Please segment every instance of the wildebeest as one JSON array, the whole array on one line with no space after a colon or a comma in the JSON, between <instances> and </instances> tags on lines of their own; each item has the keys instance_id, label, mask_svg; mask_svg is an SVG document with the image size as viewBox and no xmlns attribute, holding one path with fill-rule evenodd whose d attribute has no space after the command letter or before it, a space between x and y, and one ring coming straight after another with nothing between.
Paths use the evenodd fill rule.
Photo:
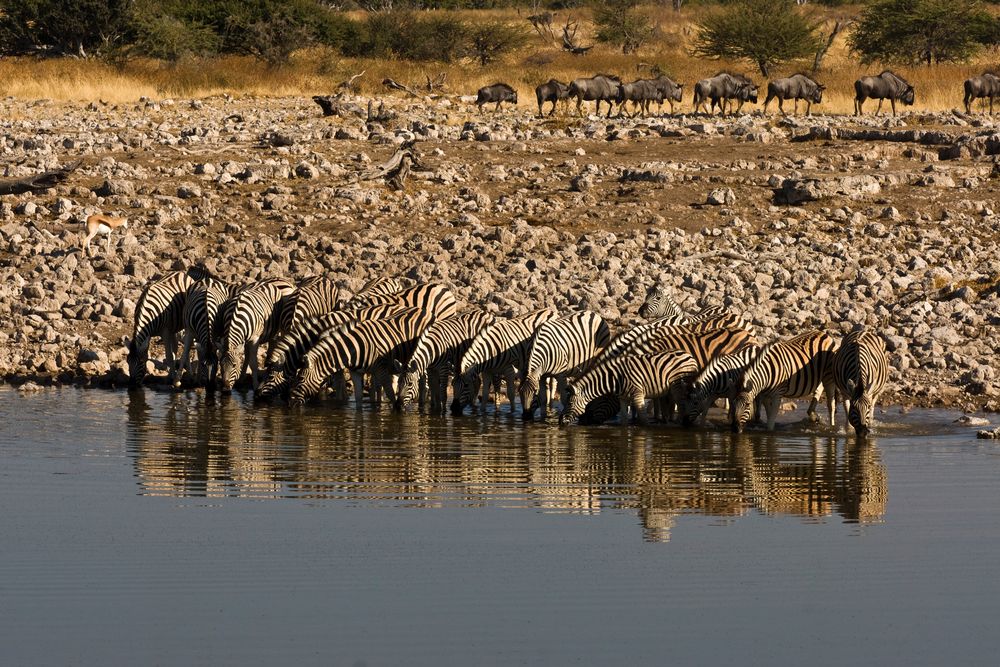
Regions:
<instances>
[{"instance_id":1,"label":"wildebeest","mask_svg":"<svg viewBox=\"0 0 1000 667\"><path fill-rule=\"evenodd\" d=\"M665 75L661 75L653 79L648 80L662 92L662 99L658 100L658 104L662 107L663 101L667 101L670 105L672 114L674 111L674 104L682 102L682 90L685 83L677 83L673 81Z\"/></svg>"},{"instance_id":2,"label":"wildebeest","mask_svg":"<svg viewBox=\"0 0 1000 667\"><path fill-rule=\"evenodd\" d=\"M552 109L548 116L554 115L557 101L568 99L569 93L569 86L555 79L551 79L547 82L539 85L535 89L538 106L539 117L543 117L543 104L546 102L552 102Z\"/></svg>"},{"instance_id":3,"label":"wildebeest","mask_svg":"<svg viewBox=\"0 0 1000 667\"><path fill-rule=\"evenodd\" d=\"M488 103L496 103L496 111L499 111L500 107L503 102L510 102L516 106L518 102L517 92L508 84L499 82L479 89L477 94L476 104L481 114L484 105Z\"/></svg>"},{"instance_id":4,"label":"wildebeest","mask_svg":"<svg viewBox=\"0 0 1000 667\"><path fill-rule=\"evenodd\" d=\"M701 110L707 102L711 102L710 110L713 114L717 104L724 115L726 111L726 105L729 100L738 100L737 113L741 110L744 103L748 101L756 104L758 100L758 88L747 76L725 72L721 72L711 78L698 81L694 88L694 112Z\"/></svg>"},{"instance_id":5,"label":"wildebeest","mask_svg":"<svg viewBox=\"0 0 1000 667\"><path fill-rule=\"evenodd\" d=\"M662 104L663 98L663 92L649 80L641 79L633 82L622 84L619 88L616 101L619 105L620 112L624 114L626 105L630 100L633 104L633 116L641 112L645 117L651 101L656 101Z\"/></svg>"},{"instance_id":6,"label":"wildebeest","mask_svg":"<svg viewBox=\"0 0 1000 667\"><path fill-rule=\"evenodd\" d=\"M964 102L966 113L971 113L971 104L975 99L984 98L988 98L989 102L989 114L993 115L993 105L994 97L1000 96L1000 78L993 72L988 71L979 76L968 78L964 83Z\"/></svg>"},{"instance_id":7,"label":"wildebeest","mask_svg":"<svg viewBox=\"0 0 1000 667\"><path fill-rule=\"evenodd\" d=\"M883 100L889 98L893 114L896 115L896 99L900 100L906 105L913 105L915 96L913 86L900 77L889 70L885 70L877 76L864 77L856 81L854 85L856 93L855 100L855 115L861 115L863 102L868 98L879 99L879 104L875 115L880 113Z\"/></svg>"},{"instance_id":8,"label":"wildebeest","mask_svg":"<svg viewBox=\"0 0 1000 667\"><path fill-rule=\"evenodd\" d=\"M805 74L798 73L790 77L777 79L768 83L768 91L764 104L765 114L770 100L777 98L779 110L784 116L783 101L789 99L793 99L793 113L797 113L797 103L799 99L805 99L807 106L806 115L811 115L811 103L821 103L825 86L816 82Z\"/></svg>"},{"instance_id":9,"label":"wildebeest","mask_svg":"<svg viewBox=\"0 0 1000 667\"><path fill-rule=\"evenodd\" d=\"M601 101L606 101L609 106L607 116L610 117L614 102L617 98L622 81L616 76L600 74L593 77L576 79L570 83L568 96L577 98L577 113L582 116L582 101L596 101L595 113L599 115Z\"/></svg>"}]
</instances>

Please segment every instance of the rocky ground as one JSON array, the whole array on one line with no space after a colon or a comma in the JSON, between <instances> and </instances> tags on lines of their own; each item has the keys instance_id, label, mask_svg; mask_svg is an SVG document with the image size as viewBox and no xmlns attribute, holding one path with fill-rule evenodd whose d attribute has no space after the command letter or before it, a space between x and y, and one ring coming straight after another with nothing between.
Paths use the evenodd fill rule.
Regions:
<instances>
[{"instance_id":1,"label":"rocky ground","mask_svg":"<svg viewBox=\"0 0 1000 667\"><path fill-rule=\"evenodd\" d=\"M1000 273L997 163L1000 129L988 118L953 114L914 114L891 118L744 116L726 119L686 116L639 119L560 116L542 121L525 109L479 115L462 98L387 99L383 109L360 98L341 100L337 114L325 118L310 99L144 100L129 106L4 100L0 145L10 179L83 160L66 182L45 193L0 198L0 374L8 382L112 384L125 381L123 337L129 333L132 311L143 284L159 272L202 265L226 280L325 273L350 292L376 274L445 281L464 300L501 314L544 306L593 308L619 327L632 321L648 286L661 277L674 285L681 305L726 304L752 318L765 340L817 326L836 334L864 322L886 334L893 366L889 402L1000 410ZM95 212L125 215L132 223L106 256L100 239L91 258L80 251L82 218ZM412 138L421 161L399 192L380 180L360 180Z\"/></svg>"}]
</instances>

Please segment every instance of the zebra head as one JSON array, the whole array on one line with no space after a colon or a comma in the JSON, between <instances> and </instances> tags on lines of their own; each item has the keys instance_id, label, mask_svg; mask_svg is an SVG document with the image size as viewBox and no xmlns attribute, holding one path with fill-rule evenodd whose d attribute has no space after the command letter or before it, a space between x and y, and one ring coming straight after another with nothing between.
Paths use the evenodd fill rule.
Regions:
<instances>
[{"instance_id":1,"label":"zebra head","mask_svg":"<svg viewBox=\"0 0 1000 667\"><path fill-rule=\"evenodd\" d=\"M708 410L711 402L710 393L706 385L696 381L687 397L682 415L682 425L689 426Z\"/></svg>"},{"instance_id":2,"label":"zebra head","mask_svg":"<svg viewBox=\"0 0 1000 667\"><path fill-rule=\"evenodd\" d=\"M461 414L465 406L474 404L475 383L475 379L472 373L456 374L453 384L453 388L454 398L451 407L452 414L456 415Z\"/></svg>"},{"instance_id":3,"label":"zebra head","mask_svg":"<svg viewBox=\"0 0 1000 667\"><path fill-rule=\"evenodd\" d=\"M243 355L242 350L238 347L233 347L226 350L226 352L222 357L220 367L220 377L223 392L230 392L238 380L243 366Z\"/></svg>"},{"instance_id":4,"label":"zebra head","mask_svg":"<svg viewBox=\"0 0 1000 667\"><path fill-rule=\"evenodd\" d=\"M141 385L147 374L148 346L140 346L133 338L128 344L127 362L129 370L129 382L130 386L135 387Z\"/></svg>"},{"instance_id":5,"label":"zebra head","mask_svg":"<svg viewBox=\"0 0 1000 667\"><path fill-rule=\"evenodd\" d=\"M400 381L397 400L400 406L404 408L408 405L413 402L417 395L419 387L420 373L416 370L408 368L401 378Z\"/></svg>"},{"instance_id":6,"label":"zebra head","mask_svg":"<svg viewBox=\"0 0 1000 667\"><path fill-rule=\"evenodd\" d=\"M558 419L561 426L565 421L574 421L578 420L580 416L584 414L586 407L586 401L580 396L572 385L568 385L565 390L566 404Z\"/></svg>"},{"instance_id":7,"label":"zebra head","mask_svg":"<svg viewBox=\"0 0 1000 667\"><path fill-rule=\"evenodd\" d=\"M260 384L255 393L255 397L265 399L269 399L286 391L289 384L282 370L277 369L268 374Z\"/></svg>"},{"instance_id":8,"label":"zebra head","mask_svg":"<svg viewBox=\"0 0 1000 667\"><path fill-rule=\"evenodd\" d=\"M753 415L754 397L749 391L744 390L739 392L734 402L733 409L732 431L735 433L742 433L746 424L751 421Z\"/></svg>"},{"instance_id":9,"label":"zebra head","mask_svg":"<svg viewBox=\"0 0 1000 667\"><path fill-rule=\"evenodd\" d=\"M538 394L539 388L539 378L529 373L524 376L520 382L518 391L522 406L522 417L525 421L532 420L534 413L534 409L533 404Z\"/></svg>"},{"instance_id":10,"label":"zebra head","mask_svg":"<svg viewBox=\"0 0 1000 667\"><path fill-rule=\"evenodd\" d=\"M324 380L320 373L313 365L307 355L303 359L301 367L290 387L289 392L289 406L303 406L307 399L311 398L318 395L323 386Z\"/></svg>"},{"instance_id":11,"label":"zebra head","mask_svg":"<svg viewBox=\"0 0 1000 667\"><path fill-rule=\"evenodd\" d=\"M658 283L648 290L645 300L640 307L638 312L640 316L649 319L667 316L671 316L678 317L683 315L680 308L672 298L669 293L668 288L664 283Z\"/></svg>"},{"instance_id":12,"label":"zebra head","mask_svg":"<svg viewBox=\"0 0 1000 667\"><path fill-rule=\"evenodd\" d=\"M855 430L856 434L859 439L867 438L870 433L871 427L871 421L874 405L871 399L866 396L862 396L851 401L848 413L848 421Z\"/></svg>"}]
</instances>

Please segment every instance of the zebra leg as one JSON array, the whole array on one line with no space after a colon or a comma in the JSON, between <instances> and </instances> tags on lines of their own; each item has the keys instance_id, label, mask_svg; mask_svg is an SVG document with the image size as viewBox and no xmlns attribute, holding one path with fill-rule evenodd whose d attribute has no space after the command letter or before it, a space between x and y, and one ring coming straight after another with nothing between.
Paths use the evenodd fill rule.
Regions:
<instances>
[{"instance_id":1,"label":"zebra leg","mask_svg":"<svg viewBox=\"0 0 1000 667\"><path fill-rule=\"evenodd\" d=\"M179 365L179 373L175 384L179 386L181 378L186 374L190 374L190 353L194 337L193 332L185 331L182 347L181 357ZM199 366L202 361L203 355L199 348L198 360L199 358Z\"/></svg>"},{"instance_id":2,"label":"zebra leg","mask_svg":"<svg viewBox=\"0 0 1000 667\"><path fill-rule=\"evenodd\" d=\"M176 377L176 341L174 332L169 332L161 337L165 350L165 363L168 369L168 379L172 384Z\"/></svg>"},{"instance_id":3,"label":"zebra leg","mask_svg":"<svg viewBox=\"0 0 1000 667\"><path fill-rule=\"evenodd\" d=\"M428 389L428 378L427 374L422 374L418 379L418 406L422 409L424 406L427 399ZM432 406L433 408L433 395L431 398Z\"/></svg>"},{"instance_id":4,"label":"zebra leg","mask_svg":"<svg viewBox=\"0 0 1000 667\"><path fill-rule=\"evenodd\" d=\"M480 388L481 392L480 402L479 409L484 411L490 396L490 391L494 384L493 374L489 372L483 372L481 376L481 381L482 383Z\"/></svg>"},{"instance_id":5,"label":"zebra leg","mask_svg":"<svg viewBox=\"0 0 1000 667\"><path fill-rule=\"evenodd\" d=\"M836 389L833 382L828 382L824 384L824 391L826 395L826 400L829 416L828 424L832 429L835 425L836 403Z\"/></svg>"},{"instance_id":6,"label":"zebra leg","mask_svg":"<svg viewBox=\"0 0 1000 667\"><path fill-rule=\"evenodd\" d=\"M248 346L246 356L251 372L252 386L255 391L258 387L258 374L259 370L258 349L258 345L253 345L252 347Z\"/></svg>"},{"instance_id":7,"label":"zebra leg","mask_svg":"<svg viewBox=\"0 0 1000 667\"><path fill-rule=\"evenodd\" d=\"M364 374L356 371L351 371L350 374L353 386L355 403L355 407L357 410L361 410L362 406L364 386Z\"/></svg>"},{"instance_id":8,"label":"zebra leg","mask_svg":"<svg viewBox=\"0 0 1000 667\"><path fill-rule=\"evenodd\" d=\"M645 406L646 398L644 392L640 389L632 391L631 404L634 415L635 422L638 424L646 424L647 418Z\"/></svg>"},{"instance_id":9,"label":"zebra leg","mask_svg":"<svg viewBox=\"0 0 1000 667\"><path fill-rule=\"evenodd\" d=\"M516 375L512 366L504 375L504 380L506 383L507 395L511 412L513 412L516 400Z\"/></svg>"},{"instance_id":10,"label":"zebra leg","mask_svg":"<svg viewBox=\"0 0 1000 667\"><path fill-rule=\"evenodd\" d=\"M767 397L763 402L765 410L767 414L767 430L772 432L775 428L776 418L780 408L781 396L780 394L774 394L774 395Z\"/></svg>"}]
</instances>

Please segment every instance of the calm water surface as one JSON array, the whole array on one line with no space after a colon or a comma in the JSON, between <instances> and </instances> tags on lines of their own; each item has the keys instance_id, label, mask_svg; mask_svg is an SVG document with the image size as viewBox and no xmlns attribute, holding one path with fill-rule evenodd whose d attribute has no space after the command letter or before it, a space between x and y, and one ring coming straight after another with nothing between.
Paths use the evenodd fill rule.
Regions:
<instances>
[{"instance_id":1,"label":"calm water surface","mask_svg":"<svg viewBox=\"0 0 1000 667\"><path fill-rule=\"evenodd\" d=\"M702 665L997 664L1000 640L1000 444L975 439L974 430L951 425L955 413L887 411L878 440L861 448L842 433L791 424L775 434L652 428L526 426L508 414L437 418L315 406L300 412L200 394L55 390L24 396L0 387L0 665L190 665L267 664L324 665L697 664Z\"/></svg>"}]
</instances>

